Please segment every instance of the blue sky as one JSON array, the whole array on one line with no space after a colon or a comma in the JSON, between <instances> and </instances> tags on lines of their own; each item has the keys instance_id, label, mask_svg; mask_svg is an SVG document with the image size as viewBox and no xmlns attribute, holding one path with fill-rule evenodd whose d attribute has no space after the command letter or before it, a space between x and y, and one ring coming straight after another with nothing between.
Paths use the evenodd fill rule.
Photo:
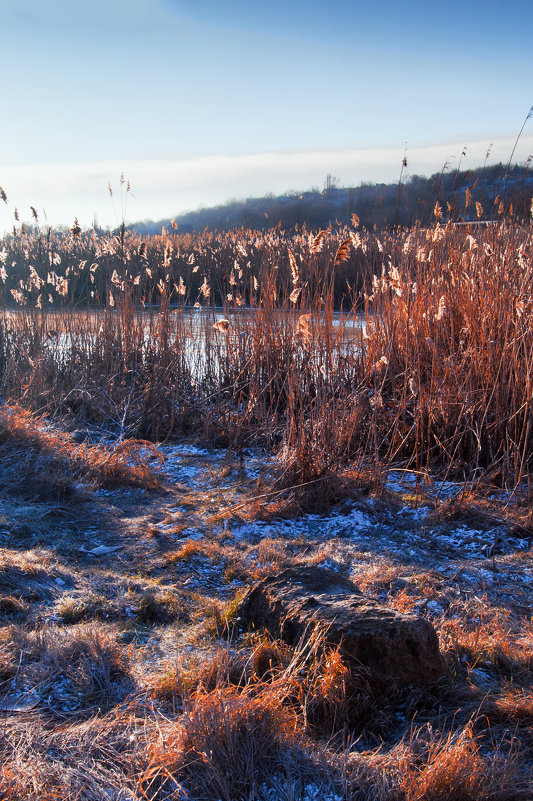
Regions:
<instances>
[{"instance_id":1,"label":"blue sky","mask_svg":"<svg viewBox=\"0 0 533 801\"><path fill-rule=\"evenodd\" d=\"M116 223L105 186L116 185L123 170L132 183L134 197L128 198L127 219L157 218L236 197L322 186L327 171L339 176L341 184L397 179L405 146L411 174L438 171L446 160L454 167L466 143L465 167L481 164L492 142L491 162L507 159L524 118L533 102L532 5L523 1L422 3L273 0L269 3L204 0L100 0L71 2L21 0L16 4L0 0L0 22L3 67L0 183L23 217L29 217L29 204L46 209L51 222L69 222L76 214L87 225L95 212L103 225ZM533 123L530 119L514 158L523 162L533 150Z\"/></svg>"}]
</instances>

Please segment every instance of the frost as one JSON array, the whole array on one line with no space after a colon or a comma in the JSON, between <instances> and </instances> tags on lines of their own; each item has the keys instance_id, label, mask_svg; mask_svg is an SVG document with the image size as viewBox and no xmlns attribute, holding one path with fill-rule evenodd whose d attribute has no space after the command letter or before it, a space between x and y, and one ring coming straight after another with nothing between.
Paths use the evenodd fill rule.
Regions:
<instances>
[{"instance_id":1,"label":"frost","mask_svg":"<svg viewBox=\"0 0 533 801\"><path fill-rule=\"evenodd\" d=\"M270 782L262 785L258 801L343 801L343 796L338 794L332 789L313 783L307 784L302 787L291 781L274 776Z\"/></svg>"}]
</instances>

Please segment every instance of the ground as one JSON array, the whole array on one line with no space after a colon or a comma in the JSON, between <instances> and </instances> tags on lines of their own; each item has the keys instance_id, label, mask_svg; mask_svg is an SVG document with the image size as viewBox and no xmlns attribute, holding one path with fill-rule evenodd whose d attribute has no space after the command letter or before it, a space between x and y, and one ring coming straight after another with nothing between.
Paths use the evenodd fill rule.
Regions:
<instances>
[{"instance_id":1,"label":"ground","mask_svg":"<svg viewBox=\"0 0 533 801\"><path fill-rule=\"evenodd\" d=\"M311 515L288 503L274 482L275 464L259 452L245 453L243 462L193 441L161 444L162 461L148 451L146 457L160 487L80 485L65 499L42 499L23 483L7 482L0 497L0 707L3 711L1 797L113 799L213 798L286 799L400 798L413 799L528 798L533 749L532 637L533 561L527 530L511 522L509 497L495 489L475 499L466 487L447 482L418 482L413 473L393 471L372 482L356 481L337 503ZM399 694L377 712L375 708L355 719L352 711L340 725L313 724L307 695L306 743L297 747L313 750L313 768L283 772L276 754L268 778L252 790L213 787L196 796L183 752L186 727L198 712L198 694L236 693L231 673L236 664L248 683L236 681L248 703L249 675L257 670L258 649L270 648L286 680L291 657L261 633L241 633L236 609L239 597L252 581L296 564L322 565L350 576L361 589L400 610L425 615L437 629L446 663L446 676L436 689ZM483 784L455 785L448 771L441 796L435 789L436 754L453 753L475 765L480 758L487 777L500 763L501 794L487 795ZM163 760L156 744L162 736L167 756L180 725L180 755L173 764ZM413 761L411 785L402 786L418 747L424 768ZM91 434L98 448L98 431Z\"/></svg>"}]
</instances>

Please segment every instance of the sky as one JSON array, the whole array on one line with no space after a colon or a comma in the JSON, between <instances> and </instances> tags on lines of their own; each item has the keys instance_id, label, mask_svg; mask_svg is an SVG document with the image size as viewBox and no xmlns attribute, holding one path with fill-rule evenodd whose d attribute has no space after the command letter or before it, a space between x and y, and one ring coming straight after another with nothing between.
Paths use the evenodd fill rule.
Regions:
<instances>
[{"instance_id":1,"label":"sky","mask_svg":"<svg viewBox=\"0 0 533 801\"><path fill-rule=\"evenodd\" d=\"M532 4L523 0L463 0L444 3L343 0L272 0L268 3L239 0L74 0L68 5L62 0L0 0L0 42L3 62L0 137L0 183L8 197L10 208L0 207L0 227L9 227L14 206L22 219L30 219L30 204L52 224L71 224L76 215L84 227L96 218L101 225L171 217L184 211L251 196L322 187L329 172L343 185L398 180L403 156L409 161L406 176L440 171L445 163L452 169L509 161L518 132L533 102ZM524 163L533 151L533 119L529 119L520 138L512 162ZM121 172L132 184L127 196L119 185Z\"/></svg>"}]
</instances>

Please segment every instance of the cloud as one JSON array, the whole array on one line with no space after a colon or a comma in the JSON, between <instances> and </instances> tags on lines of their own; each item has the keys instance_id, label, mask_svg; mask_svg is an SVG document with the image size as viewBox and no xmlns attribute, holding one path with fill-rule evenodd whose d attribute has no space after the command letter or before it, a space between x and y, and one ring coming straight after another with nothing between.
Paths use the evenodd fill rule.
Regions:
<instances>
[{"instance_id":1,"label":"cloud","mask_svg":"<svg viewBox=\"0 0 533 801\"><path fill-rule=\"evenodd\" d=\"M323 187L326 174L331 173L338 177L341 185L356 186L363 182L389 182L398 180L404 151L400 148L370 148L349 150L288 153L262 153L250 155L217 155L171 160L134 160L0 166L0 182L8 196L11 208L17 205L22 220L30 218L30 205L45 209L51 224L70 224L76 215L83 225L90 225L95 215L101 225L116 225L121 219L124 204L126 221L168 218L190 209L222 203L230 199L307 189L313 186ZM421 174L427 175L441 170L446 162L449 169L457 169L464 142L428 145L407 151L408 169L404 175ZM468 143L466 156L461 160L461 170L476 167L484 163L490 140ZM507 163L514 144L513 138L494 139L487 164ZM520 139L514 160L523 163L533 151L533 134ZM120 192L119 177L122 172L131 183L132 196ZM9 216L0 209L0 227L10 228ZM115 191L111 199L107 190L109 182Z\"/></svg>"}]
</instances>

